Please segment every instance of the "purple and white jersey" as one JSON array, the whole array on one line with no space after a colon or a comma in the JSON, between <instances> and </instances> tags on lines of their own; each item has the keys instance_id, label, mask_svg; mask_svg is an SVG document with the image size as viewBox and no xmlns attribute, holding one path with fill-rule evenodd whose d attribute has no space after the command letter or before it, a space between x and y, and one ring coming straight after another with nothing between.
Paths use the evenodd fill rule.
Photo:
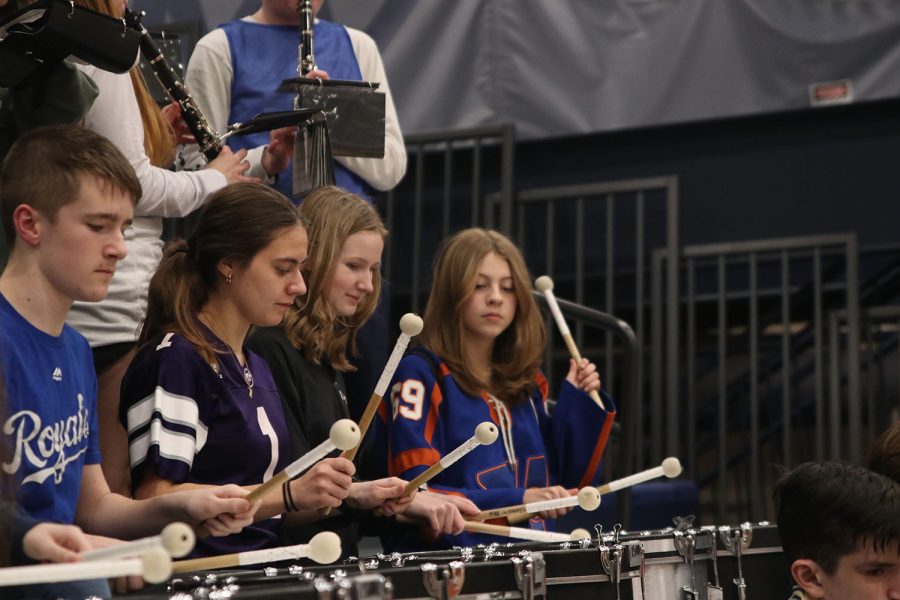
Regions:
<instances>
[{"instance_id":1,"label":"purple and white jersey","mask_svg":"<svg viewBox=\"0 0 900 600\"><path fill-rule=\"evenodd\" d=\"M290 456L290 443L281 401L268 367L260 357L244 349L249 376L231 352L218 355L218 364L214 367L207 363L190 342L180 335L169 333L147 344L138 351L123 380L119 417L128 432L133 488L137 487L149 468L161 478L177 483L257 485L287 467ZM277 546L280 521L278 517L258 522L231 536L199 540L192 556L215 555Z\"/></svg>"}]
</instances>

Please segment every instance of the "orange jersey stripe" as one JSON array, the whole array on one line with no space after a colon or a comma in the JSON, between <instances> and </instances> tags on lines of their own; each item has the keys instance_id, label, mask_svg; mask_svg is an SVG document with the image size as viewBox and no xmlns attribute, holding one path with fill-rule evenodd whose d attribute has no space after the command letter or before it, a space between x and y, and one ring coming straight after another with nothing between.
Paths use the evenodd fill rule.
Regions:
<instances>
[{"instance_id":1,"label":"orange jersey stripe","mask_svg":"<svg viewBox=\"0 0 900 600\"><path fill-rule=\"evenodd\" d=\"M434 448L419 448L402 452L392 457L390 470L392 476L397 476L403 473L409 469L418 466L424 466L429 467L440 460L441 456Z\"/></svg>"},{"instance_id":2,"label":"orange jersey stripe","mask_svg":"<svg viewBox=\"0 0 900 600\"><path fill-rule=\"evenodd\" d=\"M611 412L606 414L605 420L599 437L592 454L588 466L583 475L579 488L589 485L599 465L600 460L607 444L611 429L616 413Z\"/></svg>"},{"instance_id":3,"label":"orange jersey stripe","mask_svg":"<svg viewBox=\"0 0 900 600\"><path fill-rule=\"evenodd\" d=\"M438 421L438 410L443 399L440 385L438 381L435 381L432 391L430 405L426 420L424 431L424 436L427 443L432 444L433 435Z\"/></svg>"}]
</instances>

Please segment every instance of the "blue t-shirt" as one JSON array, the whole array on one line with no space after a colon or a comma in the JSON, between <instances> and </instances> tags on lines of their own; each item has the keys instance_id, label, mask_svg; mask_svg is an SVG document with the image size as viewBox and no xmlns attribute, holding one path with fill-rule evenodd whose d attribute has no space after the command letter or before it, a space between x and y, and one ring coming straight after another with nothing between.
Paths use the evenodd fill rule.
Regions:
<instances>
[{"instance_id":1,"label":"blue t-shirt","mask_svg":"<svg viewBox=\"0 0 900 600\"><path fill-rule=\"evenodd\" d=\"M2 434L11 459L3 464L4 474L13 476L20 487L18 501L25 511L35 519L73 524L84 466L101 462L96 407L97 384L90 347L84 337L66 324L59 336L52 336L37 329L23 317L0 294L0 360L7 396L7 414L3 416Z\"/></svg>"},{"instance_id":2,"label":"blue t-shirt","mask_svg":"<svg viewBox=\"0 0 900 600\"><path fill-rule=\"evenodd\" d=\"M190 342L180 335L168 333L142 346L123 379L119 417L128 432L130 460L133 484L136 488L149 468L160 477L175 483L258 485L287 467L290 459L290 442L281 401L269 370L263 359L244 349L248 376L232 352L220 354L215 368L207 363ZM198 540L191 557L209 556L278 546L280 518L270 518L256 523L231 536ZM207 334L217 347L225 346L207 330Z\"/></svg>"}]
</instances>

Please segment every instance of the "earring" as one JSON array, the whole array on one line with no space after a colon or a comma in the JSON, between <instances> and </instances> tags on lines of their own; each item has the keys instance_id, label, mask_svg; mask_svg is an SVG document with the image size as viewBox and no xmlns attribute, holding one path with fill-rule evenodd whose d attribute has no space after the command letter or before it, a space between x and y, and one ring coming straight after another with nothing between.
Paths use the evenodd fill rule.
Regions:
<instances>
[{"instance_id":1,"label":"earring","mask_svg":"<svg viewBox=\"0 0 900 600\"><path fill-rule=\"evenodd\" d=\"M231 284L232 282L232 274L228 274L227 276L226 274L226 280L227 284Z\"/></svg>"}]
</instances>

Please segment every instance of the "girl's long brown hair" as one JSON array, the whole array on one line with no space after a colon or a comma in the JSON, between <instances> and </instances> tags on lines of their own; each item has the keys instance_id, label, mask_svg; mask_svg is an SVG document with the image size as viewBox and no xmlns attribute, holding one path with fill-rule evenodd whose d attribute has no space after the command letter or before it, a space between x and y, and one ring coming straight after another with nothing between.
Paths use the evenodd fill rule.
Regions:
<instances>
[{"instance_id":1,"label":"girl's long brown hair","mask_svg":"<svg viewBox=\"0 0 900 600\"><path fill-rule=\"evenodd\" d=\"M535 385L535 380L546 341L546 331L539 309L531 294L531 278L519 249L507 238L498 232L479 228L471 228L457 233L445 241L436 258L432 286L424 317L424 328L418 339L420 343L439 355L463 390L476 396L488 390L500 399L511 404L524 401ZM493 350L490 380L485 382L474 375L472 359L464 354L462 341L465 334L462 313L463 304L474 292L480 266L484 258L492 252L509 263L517 304L516 313L510 326L496 338Z\"/></svg>"},{"instance_id":2,"label":"girl's long brown hair","mask_svg":"<svg viewBox=\"0 0 900 600\"><path fill-rule=\"evenodd\" d=\"M188 239L175 241L166 248L161 262L150 282L147 314L142 326L138 344L143 345L165 332L175 332L185 337L210 364L216 364L217 349L206 339L197 323L196 315L221 283L218 267L220 261L231 259L240 267L248 265L255 255L286 230L303 224L300 214L290 201L277 191L263 184L239 183L227 186L211 195L206 205L201 209L194 231Z\"/></svg>"},{"instance_id":3,"label":"girl's long brown hair","mask_svg":"<svg viewBox=\"0 0 900 600\"><path fill-rule=\"evenodd\" d=\"M355 352L355 332L368 320L377 306L381 287L381 275L377 270L373 275L373 288L351 317L340 317L329 305L323 292L337 264L344 243L348 237L356 233L369 231L377 233L384 239L388 233L374 207L358 196L334 186L327 186L314 191L305 198L299 210L308 224L309 252L303 271L308 290L304 300L290 309L283 322L284 329L292 344L303 352L305 357L315 364L320 364L324 358L336 369L342 371L355 371L347 356L348 351Z\"/></svg>"},{"instance_id":4,"label":"girl's long brown hair","mask_svg":"<svg viewBox=\"0 0 900 600\"><path fill-rule=\"evenodd\" d=\"M155 101L150 94L143 77L138 67L134 65L129 72L140 113L144 131L144 149L152 165L165 168L173 163L175 156L174 132ZM122 14L112 0L75 0L75 4L116 18L121 18Z\"/></svg>"}]
</instances>

